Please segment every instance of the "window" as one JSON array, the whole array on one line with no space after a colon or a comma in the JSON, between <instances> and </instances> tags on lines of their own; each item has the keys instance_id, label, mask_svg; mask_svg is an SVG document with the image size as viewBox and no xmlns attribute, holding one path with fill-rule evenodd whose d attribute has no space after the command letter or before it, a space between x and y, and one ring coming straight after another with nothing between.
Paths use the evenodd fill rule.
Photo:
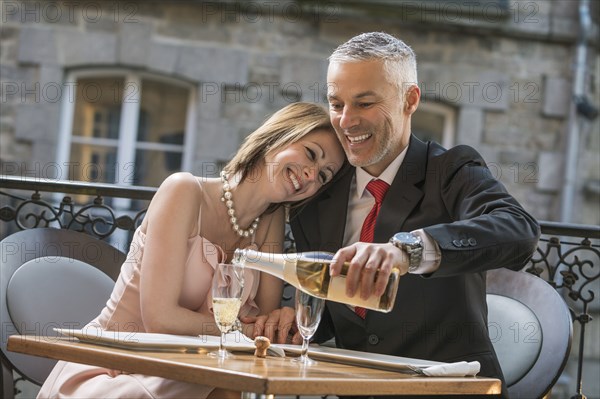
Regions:
<instances>
[{"instance_id":1,"label":"window","mask_svg":"<svg viewBox=\"0 0 600 399\"><path fill-rule=\"evenodd\" d=\"M114 183L125 185L158 186L169 174L189 168L191 154L186 153L186 137L191 137L193 128L193 105L194 91L191 85L177 80L155 75L117 70L72 72L68 77L67 86L72 87L73 96L64 100L62 113L60 149L58 159L60 165L67 165L68 179L104 183Z\"/></svg>"},{"instance_id":2,"label":"window","mask_svg":"<svg viewBox=\"0 0 600 399\"><path fill-rule=\"evenodd\" d=\"M424 141L432 140L437 142L446 148L450 148L454 146L455 138L455 111L452 107L442 104L422 101L417 110L412 117L412 133L420 139Z\"/></svg>"}]
</instances>

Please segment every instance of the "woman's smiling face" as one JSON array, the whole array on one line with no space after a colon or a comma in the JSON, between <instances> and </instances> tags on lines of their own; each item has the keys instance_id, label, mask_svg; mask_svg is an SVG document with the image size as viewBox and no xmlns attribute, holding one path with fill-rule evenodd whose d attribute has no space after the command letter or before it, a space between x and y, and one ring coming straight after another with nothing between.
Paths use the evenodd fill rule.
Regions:
<instances>
[{"instance_id":1,"label":"woman's smiling face","mask_svg":"<svg viewBox=\"0 0 600 399\"><path fill-rule=\"evenodd\" d=\"M267 177L272 184L273 195L275 198L272 202L294 202L303 200L312 196L325 184L329 182L340 169L344 161L344 152L334 132L326 129L316 129L299 140L281 149L268 152L265 157Z\"/></svg>"}]
</instances>

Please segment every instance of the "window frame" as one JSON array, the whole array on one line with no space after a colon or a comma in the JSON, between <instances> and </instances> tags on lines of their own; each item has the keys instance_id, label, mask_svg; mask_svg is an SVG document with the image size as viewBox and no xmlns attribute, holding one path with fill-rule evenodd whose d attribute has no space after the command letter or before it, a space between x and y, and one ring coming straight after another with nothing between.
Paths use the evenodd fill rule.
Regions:
<instances>
[{"instance_id":1,"label":"window frame","mask_svg":"<svg viewBox=\"0 0 600 399\"><path fill-rule=\"evenodd\" d=\"M451 106L442 103L438 103L430 101L422 101L419 105L418 110L434 114L441 115L444 119L442 135L442 142L440 143L444 148L448 149L454 146L456 141L456 110Z\"/></svg>"},{"instance_id":2,"label":"window frame","mask_svg":"<svg viewBox=\"0 0 600 399\"><path fill-rule=\"evenodd\" d=\"M193 160L193 151L195 143L195 135L196 103L197 93L196 86L186 81L154 73L123 68L91 68L69 71L66 75L64 82L64 87L68 88L68 95L63 96L61 108L58 140L57 163L66 167L69 165L71 147L72 143L114 146L116 139L117 159L117 167L122 168L129 163L135 165L136 149L167 150L181 150L182 156L181 171L191 171ZM181 87L189 90L183 144L151 143L137 141L138 122L141 103L142 79L148 79ZM122 78L124 82L123 95L123 100L121 104L121 116L119 124L119 134L117 139L97 138L84 138L73 135L73 127L76 102L76 92L75 88L78 80L85 78L106 78L108 77ZM124 174L117 170L115 184L126 186L130 186L134 183L129 179L123 179ZM130 90L131 87L139 89Z\"/></svg>"}]
</instances>

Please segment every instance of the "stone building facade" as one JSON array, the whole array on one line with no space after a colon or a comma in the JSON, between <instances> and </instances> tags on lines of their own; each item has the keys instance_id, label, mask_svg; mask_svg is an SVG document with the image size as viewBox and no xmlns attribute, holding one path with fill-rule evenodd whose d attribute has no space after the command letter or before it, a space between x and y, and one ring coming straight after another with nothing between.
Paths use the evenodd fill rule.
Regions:
<instances>
[{"instance_id":1,"label":"stone building facade","mask_svg":"<svg viewBox=\"0 0 600 399\"><path fill-rule=\"evenodd\" d=\"M573 93L576 49L580 27L577 0L484 0L465 2L456 0L323 2L302 0L242 1L93 1L62 2L2 0L0 14L0 173L48 179L82 179L130 184L157 185L165 175L179 169L211 177L229 159L245 136L282 105L299 100L325 103L327 57L338 44L363 31L385 31L402 39L416 51L423 103L415 118L415 133L436 138L446 145L467 144L481 151L492 172L534 216L541 220L560 221L569 133L578 126L577 174L570 223L600 224L600 127L598 119L587 119L574 112ZM583 86L590 104L600 105L600 61L598 35L599 2L591 2L592 23ZM113 105L89 116L85 133L76 131L78 118L87 118L85 107L107 102L98 92L115 97ZM148 125L154 125L158 114L167 128L156 134ZM86 145L112 149L84 156ZM90 166L101 158L111 174ZM104 79L120 78L118 88ZM143 175L139 169L161 171ZM140 138L143 125L149 139Z\"/></svg>"},{"instance_id":2,"label":"stone building facade","mask_svg":"<svg viewBox=\"0 0 600 399\"><path fill-rule=\"evenodd\" d=\"M577 1L481 1L477 2L433 1L426 7L410 1L344 3L300 1L211 2L191 1L167 2L54 2L3 1L0 63L2 94L0 128L2 173L66 179L74 167L67 151L70 131L65 133L65 103L73 104L78 89L77 72L99 72L117 67L122 74L142 72L178 80L191 90L184 143L182 168L201 174L210 174L235 151L241 140L271 112L287 103L299 100L324 102L326 57L339 43L362 31L384 30L403 39L416 51L419 64L419 81L423 94L423 111L416 117L426 129L438 119L448 129L429 127L446 135L445 145L468 144L480 150L493 172L535 216L542 220L558 220L568 136L572 119L570 115L575 53L579 29ZM600 214L597 204L600 173L598 123L581 119L578 177L572 222L599 224ZM589 44L585 89L593 103L599 104L598 39ZM116 174L118 183L130 184L125 172ZM157 185L160 180L151 178L148 185ZM597 18L592 27L597 34ZM592 11L599 9L592 1Z\"/></svg>"}]
</instances>

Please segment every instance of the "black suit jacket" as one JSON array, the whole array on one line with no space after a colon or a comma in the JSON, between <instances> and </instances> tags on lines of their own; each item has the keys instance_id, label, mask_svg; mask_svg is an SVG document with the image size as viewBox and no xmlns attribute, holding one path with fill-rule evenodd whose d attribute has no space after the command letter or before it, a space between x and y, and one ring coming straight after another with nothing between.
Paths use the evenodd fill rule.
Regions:
<instances>
[{"instance_id":1,"label":"black suit jacket","mask_svg":"<svg viewBox=\"0 0 600 399\"><path fill-rule=\"evenodd\" d=\"M364 351L448 362L478 360L482 367L480 375L503 378L487 329L487 310L485 284L485 270L506 267L516 270L522 268L535 250L539 236L539 225L518 203L492 175L479 154L469 146L460 146L447 150L432 142L424 143L413 136L404 160L383 202L375 225L374 242L385 243L396 233L423 228L438 243L443 257L438 271L426 276L408 274L401 277L394 309L389 314L369 311L364 321L345 305L328 301L318 333L319 340L325 340L334 335L338 347ZM342 247L349 194L354 168L347 168L328 189L291 216L291 225L298 251L319 250L334 252Z\"/></svg>"}]
</instances>

